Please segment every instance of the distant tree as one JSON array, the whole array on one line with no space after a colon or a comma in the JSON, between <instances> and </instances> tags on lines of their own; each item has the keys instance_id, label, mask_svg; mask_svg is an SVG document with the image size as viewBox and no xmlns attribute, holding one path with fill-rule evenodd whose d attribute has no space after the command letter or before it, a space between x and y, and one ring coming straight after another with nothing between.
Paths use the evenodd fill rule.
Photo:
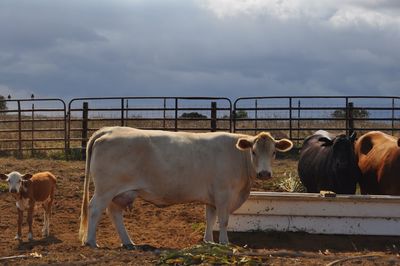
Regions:
<instances>
[{"instance_id":1,"label":"distant tree","mask_svg":"<svg viewBox=\"0 0 400 266\"><path fill-rule=\"evenodd\" d=\"M357 108L352 110L352 117L355 118L368 118L370 115L368 111L362 108ZM331 115L331 117L336 118L346 118L346 110L344 109L337 109L339 110L335 110Z\"/></svg>"},{"instance_id":2,"label":"distant tree","mask_svg":"<svg viewBox=\"0 0 400 266\"><path fill-rule=\"evenodd\" d=\"M241 119L246 118L248 118L248 113L244 110L238 110L240 111L236 111L235 114L235 118Z\"/></svg>"},{"instance_id":3,"label":"distant tree","mask_svg":"<svg viewBox=\"0 0 400 266\"><path fill-rule=\"evenodd\" d=\"M183 118L192 119L207 118L207 116L199 113L197 112L191 112L189 113L184 113L179 117Z\"/></svg>"},{"instance_id":4,"label":"distant tree","mask_svg":"<svg viewBox=\"0 0 400 266\"><path fill-rule=\"evenodd\" d=\"M5 97L2 95L0 95L0 110L5 110L9 109L7 107L7 102L5 101Z\"/></svg>"}]
</instances>

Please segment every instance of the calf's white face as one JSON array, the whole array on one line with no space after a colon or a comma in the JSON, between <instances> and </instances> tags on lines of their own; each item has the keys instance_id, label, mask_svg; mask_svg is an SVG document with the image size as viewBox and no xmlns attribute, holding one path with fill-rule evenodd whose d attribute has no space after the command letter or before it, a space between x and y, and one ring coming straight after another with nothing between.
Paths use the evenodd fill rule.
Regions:
<instances>
[{"instance_id":1,"label":"calf's white face","mask_svg":"<svg viewBox=\"0 0 400 266\"><path fill-rule=\"evenodd\" d=\"M8 182L9 188L9 192L14 193L19 193L22 186L23 179L24 180L26 180L30 178L32 176L28 174L23 175L18 172L15 171L8 174L0 174L0 179L2 179Z\"/></svg>"},{"instance_id":2,"label":"calf's white face","mask_svg":"<svg viewBox=\"0 0 400 266\"><path fill-rule=\"evenodd\" d=\"M237 143L237 148L244 151L250 150L252 165L257 175L257 178L265 180L272 177L272 162L275 157L276 151L285 152L290 150L293 146L292 142L287 139L276 140L268 133L263 132L258 135L254 137L240 138Z\"/></svg>"}]
</instances>

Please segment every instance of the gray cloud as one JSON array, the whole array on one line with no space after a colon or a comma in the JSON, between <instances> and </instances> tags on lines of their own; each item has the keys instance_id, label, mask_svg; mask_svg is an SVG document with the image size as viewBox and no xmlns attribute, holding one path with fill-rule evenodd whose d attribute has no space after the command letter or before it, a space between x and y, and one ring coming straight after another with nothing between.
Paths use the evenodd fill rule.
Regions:
<instances>
[{"instance_id":1,"label":"gray cloud","mask_svg":"<svg viewBox=\"0 0 400 266\"><path fill-rule=\"evenodd\" d=\"M348 1L344 4L339 4L335 1L326 1L324 5L319 1L237 1L235 6L224 0L160 1L5 1L0 2L0 92L11 91L17 95L34 93L39 96L68 98L86 96L202 96L206 95L233 97L253 95L397 95L400 82L400 52L397 46L400 42L400 9L398 1Z\"/></svg>"}]
</instances>

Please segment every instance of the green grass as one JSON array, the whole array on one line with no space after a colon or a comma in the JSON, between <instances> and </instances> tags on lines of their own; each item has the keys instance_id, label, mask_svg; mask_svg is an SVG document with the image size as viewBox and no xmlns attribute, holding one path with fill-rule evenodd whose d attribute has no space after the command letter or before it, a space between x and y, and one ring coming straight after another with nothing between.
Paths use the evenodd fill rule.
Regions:
<instances>
[{"instance_id":1,"label":"green grass","mask_svg":"<svg viewBox=\"0 0 400 266\"><path fill-rule=\"evenodd\" d=\"M8 187L7 183L4 182L0 182L0 192L7 192L8 191Z\"/></svg>"},{"instance_id":2,"label":"green grass","mask_svg":"<svg viewBox=\"0 0 400 266\"><path fill-rule=\"evenodd\" d=\"M157 265L199 265L197 264L206 265L260 265L266 263L266 259L255 256L250 256L248 251L244 248L232 245L223 245L212 243L206 243L179 250L172 250L163 252L161 255Z\"/></svg>"},{"instance_id":3,"label":"green grass","mask_svg":"<svg viewBox=\"0 0 400 266\"><path fill-rule=\"evenodd\" d=\"M195 223L191 224L191 226L193 230L193 231L198 232L204 232L206 226L204 222L197 222L199 223Z\"/></svg>"}]
</instances>

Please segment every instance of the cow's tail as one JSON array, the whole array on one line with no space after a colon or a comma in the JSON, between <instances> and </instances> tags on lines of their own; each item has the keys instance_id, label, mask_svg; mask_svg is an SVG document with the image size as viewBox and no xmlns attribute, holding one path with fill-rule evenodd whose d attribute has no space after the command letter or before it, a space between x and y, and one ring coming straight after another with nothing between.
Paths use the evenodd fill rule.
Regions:
<instances>
[{"instance_id":1,"label":"cow's tail","mask_svg":"<svg viewBox=\"0 0 400 266\"><path fill-rule=\"evenodd\" d=\"M90 166L93 147L95 141L105 134L109 133L109 131L104 129L96 132L93 135L89 140L87 145L86 152L85 175L84 179L83 196L81 210L80 223L79 234L79 238L82 242L82 244L85 244L87 236L88 220L88 216L89 194L90 172Z\"/></svg>"}]
</instances>

